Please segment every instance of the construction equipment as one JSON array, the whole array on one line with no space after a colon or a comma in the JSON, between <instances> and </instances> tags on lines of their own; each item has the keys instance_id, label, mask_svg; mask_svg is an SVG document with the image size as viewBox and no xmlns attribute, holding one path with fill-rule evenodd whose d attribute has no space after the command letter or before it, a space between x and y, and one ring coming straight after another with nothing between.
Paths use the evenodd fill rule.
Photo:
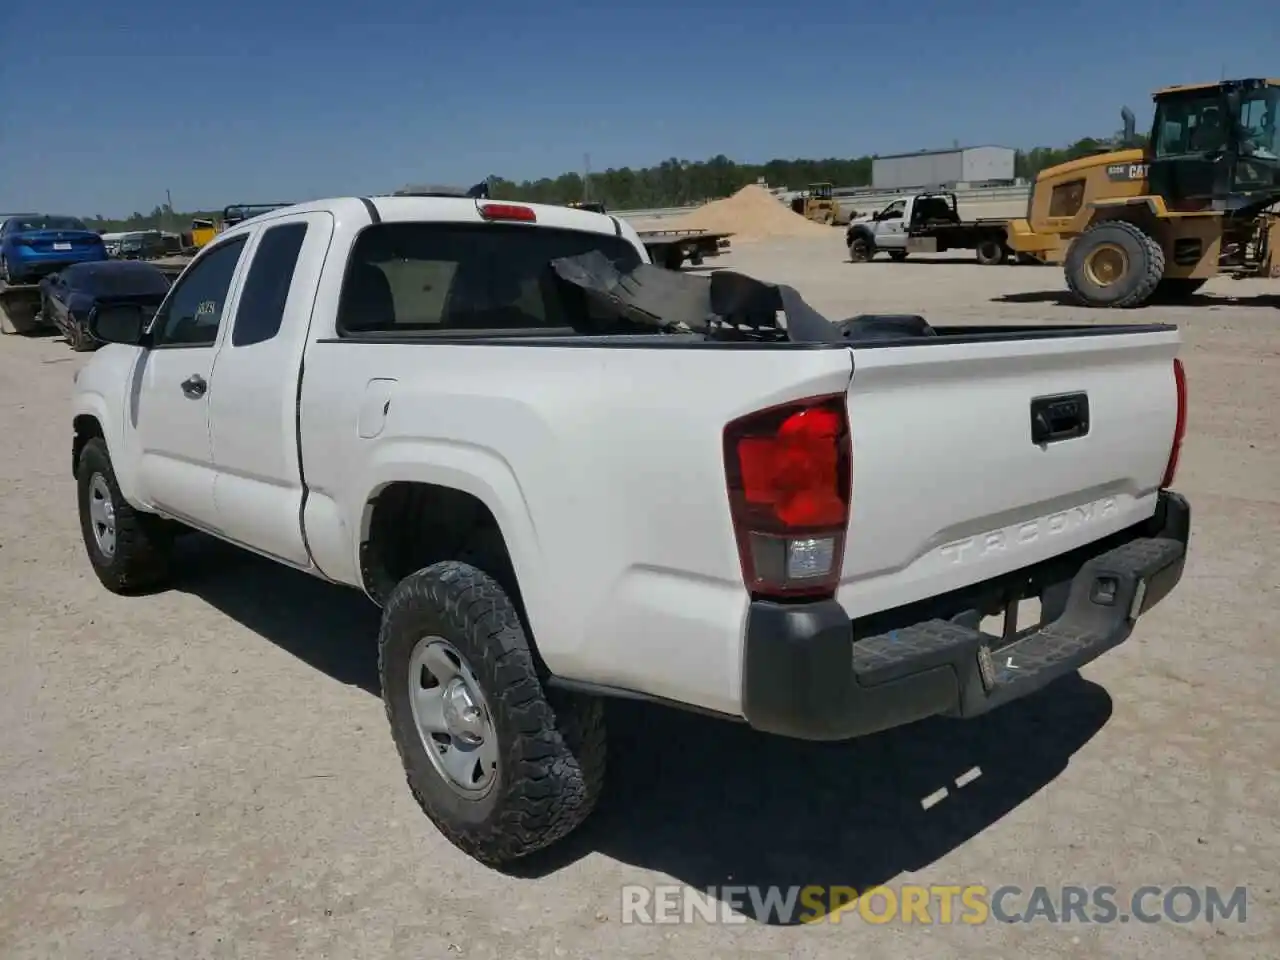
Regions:
<instances>
[{"instance_id":1,"label":"construction equipment","mask_svg":"<svg viewBox=\"0 0 1280 960\"><path fill-rule=\"evenodd\" d=\"M215 238L218 232L218 228L213 220L204 218L196 218L191 221L190 230L192 247L200 248L206 245Z\"/></svg>"},{"instance_id":2,"label":"construction equipment","mask_svg":"<svg viewBox=\"0 0 1280 960\"><path fill-rule=\"evenodd\" d=\"M223 209L221 229L225 230L248 219L279 209L294 205L294 202L273 202L267 203L233 204Z\"/></svg>"},{"instance_id":3,"label":"construction equipment","mask_svg":"<svg viewBox=\"0 0 1280 960\"><path fill-rule=\"evenodd\" d=\"M223 231L245 220L262 214L293 205L293 202L272 202L270 203L242 203L229 205L223 209L221 217L218 222L205 218L193 219L190 227L191 247L202 248L211 242Z\"/></svg>"},{"instance_id":4,"label":"construction equipment","mask_svg":"<svg viewBox=\"0 0 1280 960\"><path fill-rule=\"evenodd\" d=\"M791 203L792 211L810 220L828 225L834 225L840 222L841 212L839 203L833 196L834 187L830 182L809 184L805 191L794 198ZM843 221L848 223L848 217Z\"/></svg>"},{"instance_id":5,"label":"construction equipment","mask_svg":"<svg viewBox=\"0 0 1280 960\"><path fill-rule=\"evenodd\" d=\"M1149 144L1135 147L1133 113L1124 109L1125 128L1120 147L1043 170L1036 178L1025 218L1009 222L1007 243L1016 255L1063 266L1068 287L1079 302L1092 307L1129 308L1149 302L1183 302L1213 276L1280 277L1280 174L1280 79L1247 79L1162 88L1154 93L1155 112Z\"/></svg>"}]
</instances>

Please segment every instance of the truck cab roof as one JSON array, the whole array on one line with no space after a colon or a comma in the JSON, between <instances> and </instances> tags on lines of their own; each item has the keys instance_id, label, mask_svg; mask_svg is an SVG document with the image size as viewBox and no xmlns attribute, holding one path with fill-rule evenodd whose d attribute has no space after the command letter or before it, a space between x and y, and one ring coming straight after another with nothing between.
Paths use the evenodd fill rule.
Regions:
<instances>
[{"instance_id":1,"label":"truck cab roof","mask_svg":"<svg viewBox=\"0 0 1280 960\"><path fill-rule=\"evenodd\" d=\"M606 214L556 205L511 202L451 196L403 196L355 196L328 198L298 203L283 209L262 214L227 229L222 236L228 237L264 222L319 212L331 214L339 223L382 222L507 222L624 236L638 242L630 226Z\"/></svg>"}]
</instances>

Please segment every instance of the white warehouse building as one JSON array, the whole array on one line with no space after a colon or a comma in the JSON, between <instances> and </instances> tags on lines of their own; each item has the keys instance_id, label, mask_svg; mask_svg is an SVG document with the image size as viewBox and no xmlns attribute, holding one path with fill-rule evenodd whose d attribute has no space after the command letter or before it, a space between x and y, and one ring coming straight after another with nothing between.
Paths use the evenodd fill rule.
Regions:
<instances>
[{"instance_id":1,"label":"white warehouse building","mask_svg":"<svg viewBox=\"0 0 1280 960\"><path fill-rule=\"evenodd\" d=\"M877 157L873 159L872 175L873 187L877 189L910 189L996 182L1013 182L1015 177L1015 149L990 145L978 146Z\"/></svg>"}]
</instances>

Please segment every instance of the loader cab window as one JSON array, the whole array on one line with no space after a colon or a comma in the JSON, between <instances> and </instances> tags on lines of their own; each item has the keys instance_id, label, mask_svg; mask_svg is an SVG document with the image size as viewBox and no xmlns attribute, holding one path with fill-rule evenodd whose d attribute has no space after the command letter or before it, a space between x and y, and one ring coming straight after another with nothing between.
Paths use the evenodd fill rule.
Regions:
<instances>
[{"instance_id":1,"label":"loader cab window","mask_svg":"<svg viewBox=\"0 0 1280 960\"><path fill-rule=\"evenodd\" d=\"M1154 135L1156 158L1207 154L1226 150L1229 140L1229 125L1226 119L1224 98L1215 91L1212 95L1167 99L1157 105Z\"/></svg>"},{"instance_id":2,"label":"loader cab window","mask_svg":"<svg viewBox=\"0 0 1280 960\"><path fill-rule=\"evenodd\" d=\"M1251 92L1242 99L1238 117L1238 127L1241 140L1241 155L1263 160L1280 160L1280 129L1277 125L1277 114L1280 110L1280 89L1272 87Z\"/></svg>"}]
</instances>

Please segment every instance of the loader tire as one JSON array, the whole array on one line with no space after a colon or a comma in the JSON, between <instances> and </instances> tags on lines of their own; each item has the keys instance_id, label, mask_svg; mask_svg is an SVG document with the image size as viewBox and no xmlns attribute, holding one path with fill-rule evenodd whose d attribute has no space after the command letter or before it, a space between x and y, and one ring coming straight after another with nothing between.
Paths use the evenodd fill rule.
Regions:
<instances>
[{"instance_id":1,"label":"loader tire","mask_svg":"<svg viewBox=\"0 0 1280 960\"><path fill-rule=\"evenodd\" d=\"M1161 245L1140 227L1127 221L1104 221L1090 227L1071 244L1064 265L1065 278L1069 289L1078 302L1089 307L1126 309L1140 306L1148 301L1159 285L1165 268L1165 257Z\"/></svg>"}]
</instances>

